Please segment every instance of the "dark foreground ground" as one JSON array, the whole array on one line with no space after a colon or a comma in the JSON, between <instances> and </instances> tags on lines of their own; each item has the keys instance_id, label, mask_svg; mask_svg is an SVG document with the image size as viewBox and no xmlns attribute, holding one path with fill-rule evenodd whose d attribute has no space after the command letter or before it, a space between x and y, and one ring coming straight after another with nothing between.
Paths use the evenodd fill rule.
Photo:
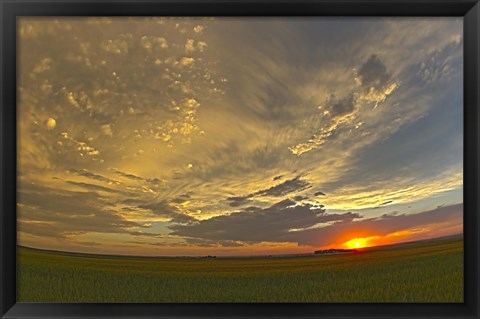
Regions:
<instances>
[{"instance_id":1,"label":"dark foreground ground","mask_svg":"<svg viewBox=\"0 0 480 319\"><path fill-rule=\"evenodd\" d=\"M155 258L95 256L44 251L18 247L17 272L18 277L17 301L24 302L463 302L463 237L456 236L446 238L367 249L359 253L337 255L272 258L222 258L210 259L188 258Z\"/></svg>"}]
</instances>

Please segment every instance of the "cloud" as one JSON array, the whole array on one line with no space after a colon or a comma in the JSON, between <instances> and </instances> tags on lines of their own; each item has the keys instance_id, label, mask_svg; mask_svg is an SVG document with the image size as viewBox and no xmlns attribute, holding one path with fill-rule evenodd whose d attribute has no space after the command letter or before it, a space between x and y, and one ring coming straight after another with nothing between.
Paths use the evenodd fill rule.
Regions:
<instances>
[{"instance_id":1,"label":"cloud","mask_svg":"<svg viewBox=\"0 0 480 319\"><path fill-rule=\"evenodd\" d=\"M125 178L137 181L142 181L145 180L141 177L130 173L126 173L115 169L111 169L117 174Z\"/></svg>"},{"instance_id":2,"label":"cloud","mask_svg":"<svg viewBox=\"0 0 480 319\"><path fill-rule=\"evenodd\" d=\"M220 216L200 221L190 225L176 225L169 227L173 230L172 235L189 237L207 241L213 245L212 241L220 241L231 240L251 243L270 242L290 242L305 246L324 246L336 242L340 244L352 238L361 237L385 235L414 227L422 227L448 221L457 223L461 221L463 214L463 205L461 204L438 208L416 214L390 214L375 218L366 219L356 213L326 214L324 209L305 205L296 206L293 201L285 200L265 209L257 209L253 211L239 211L226 216ZM314 227L319 224L324 226Z\"/></svg>"},{"instance_id":3,"label":"cloud","mask_svg":"<svg viewBox=\"0 0 480 319\"><path fill-rule=\"evenodd\" d=\"M47 123L46 121L47 128L51 130L55 128L56 126L56 120L53 118L48 118Z\"/></svg>"},{"instance_id":4,"label":"cloud","mask_svg":"<svg viewBox=\"0 0 480 319\"><path fill-rule=\"evenodd\" d=\"M199 247L208 247L212 248L213 247L242 247L246 245L242 242L229 240L225 241L222 241L208 240L196 238L188 238L185 240L187 244Z\"/></svg>"},{"instance_id":5,"label":"cloud","mask_svg":"<svg viewBox=\"0 0 480 319\"><path fill-rule=\"evenodd\" d=\"M60 189L55 189L47 186L37 185L22 185L18 196L20 204L17 209L17 214L19 231L25 233L37 236L64 238L70 236L88 233L124 233L126 230L139 227L144 229L144 225L124 219L113 208L106 205L105 199L97 193L92 191L83 192Z\"/></svg>"},{"instance_id":6,"label":"cloud","mask_svg":"<svg viewBox=\"0 0 480 319\"><path fill-rule=\"evenodd\" d=\"M393 216L395 216L401 214L397 211L393 211L393 212L386 213L380 216L383 218L387 218ZM439 208L441 207L436 207Z\"/></svg>"},{"instance_id":7,"label":"cloud","mask_svg":"<svg viewBox=\"0 0 480 319\"><path fill-rule=\"evenodd\" d=\"M398 88L398 82L393 81L391 75L382 61L377 55L371 55L360 67L355 78L358 86L346 91L351 91L346 94L342 92L343 97L339 98L334 94L331 94L326 98L325 103L318 107L321 113L314 118L322 125L307 141L289 147L291 153L299 156L307 152L324 147L327 142L355 129L358 129L367 122L357 119L366 113L364 109L370 103L374 103L374 109Z\"/></svg>"},{"instance_id":8,"label":"cloud","mask_svg":"<svg viewBox=\"0 0 480 319\"><path fill-rule=\"evenodd\" d=\"M113 136L112 128L110 124L103 124L101 127L102 130L104 134L110 137L114 137Z\"/></svg>"},{"instance_id":9,"label":"cloud","mask_svg":"<svg viewBox=\"0 0 480 319\"><path fill-rule=\"evenodd\" d=\"M328 110L328 114L335 118L335 117L339 117L344 116L350 114L354 111L356 103L355 94L351 94L343 98L337 99L334 94L330 96L327 100L324 107L322 107L322 111L324 109Z\"/></svg>"},{"instance_id":10,"label":"cloud","mask_svg":"<svg viewBox=\"0 0 480 319\"><path fill-rule=\"evenodd\" d=\"M188 39L185 45L185 49L187 53L189 53L194 52L196 48L195 47L194 40L192 39Z\"/></svg>"},{"instance_id":11,"label":"cloud","mask_svg":"<svg viewBox=\"0 0 480 319\"><path fill-rule=\"evenodd\" d=\"M382 206L392 203L394 202L391 200L387 201L386 201L380 204Z\"/></svg>"},{"instance_id":12,"label":"cloud","mask_svg":"<svg viewBox=\"0 0 480 319\"><path fill-rule=\"evenodd\" d=\"M463 204L457 204L422 212L415 214L391 214L377 218L363 219L355 221L342 222L318 229L311 229L296 233L289 239L296 242L300 245L315 246L322 246L334 243L340 244L350 239L373 236L383 236L404 230L425 227L430 237L434 237L443 230L439 227L443 222L452 225L462 224L463 216ZM462 230L457 228L457 232Z\"/></svg>"},{"instance_id":13,"label":"cloud","mask_svg":"<svg viewBox=\"0 0 480 319\"><path fill-rule=\"evenodd\" d=\"M172 223L188 224L196 221L195 218L185 214L179 212L176 208L169 204L165 201L159 201L161 202L147 203L137 205L138 208L147 209L152 212L155 216L159 216L169 218Z\"/></svg>"},{"instance_id":14,"label":"cloud","mask_svg":"<svg viewBox=\"0 0 480 319\"><path fill-rule=\"evenodd\" d=\"M86 177L92 179L104 182L108 184L121 184L121 182L116 180L111 179L107 177L97 174L96 174L85 169L79 170L73 169L75 168L71 168L67 170L67 172L80 176Z\"/></svg>"},{"instance_id":15,"label":"cloud","mask_svg":"<svg viewBox=\"0 0 480 319\"><path fill-rule=\"evenodd\" d=\"M102 243L101 249L116 251L109 233L92 232L91 220L95 214L107 220L105 229L121 241L137 231L167 235L169 225L206 227L203 221L236 213L267 215L264 211L289 198L294 203L281 209L280 219L287 219L285 210L303 216L306 204L340 214L351 211L367 219L385 213L388 208L369 209L392 199L398 212L411 205L410 213L421 211L427 206L461 201L462 167L462 22L460 18L351 19L339 18L298 20L280 17L265 21L253 19L248 25L243 20L216 18L142 18L115 18L55 19L23 18L19 20L18 147L19 208L28 218L21 220L23 230L51 233L50 242L86 232L84 241ZM309 231L326 231L328 224L339 228L342 221L327 221L313 224L309 222L271 236L279 250L315 240L305 239ZM129 245L123 252L133 253L169 249L169 239L159 237L151 240L165 243ZM256 248L241 240L204 238L202 244L216 248L241 244L245 252ZM62 229L66 215L79 226ZM19 235L19 241L37 242L39 238ZM31 182L47 188L33 192L28 188ZM55 119L55 127L47 125L49 119ZM336 29L335 35L322 31ZM186 246L185 238L175 238ZM285 239L291 244L277 244ZM180 252L179 245L170 251Z\"/></svg>"},{"instance_id":16,"label":"cloud","mask_svg":"<svg viewBox=\"0 0 480 319\"><path fill-rule=\"evenodd\" d=\"M453 36L451 42L447 43L444 47L432 53L429 59L420 63L420 67L416 75L420 77L423 82L427 84L433 84L442 81L451 81L455 73L458 73L459 69L463 64L461 60L462 54L458 53L462 51L457 49L463 45L463 37L459 35L457 36Z\"/></svg>"},{"instance_id":17,"label":"cloud","mask_svg":"<svg viewBox=\"0 0 480 319\"><path fill-rule=\"evenodd\" d=\"M380 58L376 55L371 55L365 63L358 70L356 79L363 91L361 98L368 101L375 102L376 107L381 102L397 88L398 84L391 79L391 75L387 68Z\"/></svg>"},{"instance_id":18,"label":"cloud","mask_svg":"<svg viewBox=\"0 0 480 319\"><path fill-rule=\"evenodd\" d=\"M266 196L281 197L294 192L298 192L302 191L311 187L310 183L304 180L300 178L302 177L298 176L294 178L289 180L288 180L264 190L261 190L255 193L254 192L254 196Z\"/></svg>"},{"instance_id":19,"label":"cloud","mask_svg":"<svg viewBox=\"0 0 480 319\"><path fill-rule=\"evenodd\" d=\"M199 33L203 32L204 28L204 26L200 25L198 25L193 28L193 29L195 33Z\"/></svg>"},{"instance_id":20,"label":"cloud","mask_svg":"<svg viewBox=\"0 0 480 319\"><path fill-rule=\"evenodd\" d=\"M132 236L149 237L159 238L163 238L168 237L163 234L147 232L139 231L131 231L127 233Z\"/></svg>"},{"instance_id":21,"label":"cloud","mask_svg":"<svg viewBox=\"0 0 480 319\"><path fill-rule=\"evenodd\" d=\"M137 207L150 210L155 214L159 215L163 215L167 216L172 214L176 214L177 210L166 202L164 201L160 201L162 202L150 203L146 203L138 205L137 206Z\"/></svg>"},{"instance_id":22,"label":"cloud","mask_svg":"<svg viewBox=\"0 0 480 319\"><path fill-rule=\"evenodd\" d=\"M301 176L298 176L292 179L287 180L271 187L257 191L253 193L243 196L239 196L227 197L227 200L231 202L228 204L232 207L237 207L245 205L252 201L250 199L257 197L283 197L289 194L303 191L312 187L307 181L301 178Z\"/></svg>"},{"instance_id":23,"label":"cloud","mask_svg":"<svg viewBox=\"0 0 480 319\"><path fill-rule=\"evenodd\" d=\"M184 66L188 66L192 65L195 61L196 60L190 57L184 57L180 60L180 64Z\"/></svg>"},{"instance_id":24,"label":"cloud","mask_svg":"<svg viewBox=\"0 0 480 319\"><path fill-rule=\"evenodd\" d=\"M302 196L300 195L296 195L298 196L293 197L293 201L294 199L297 203L298 202L302 200L308 199L308 197Z\"/></svg>"},{"instance_id":25,"label":"cloud","mask_svg":"<svg viewBox=\"0 0 480 319\"><path fill-rule=\"evenodd\" d=\"M128 192L126 192L119 190L94 184L79 182L69 181L65 181L65 183L89 190L95 191L99 191L112 193L123 194L128 194Z\"/></svg>"},{"instance_id":26,"label":"cloud","mask_svg":"<svg viewBox=\"0 0 480 319\"><path fill-rule=\"evenodd\" d=\"M371 55L368 59L360 68L357 73L357 79L361 87L368 93L373 89L379 91L383 90L387 85L391 77L391 75L388 71L385 65L377 55Z\"/></svg>"},{"instance_id":27,"label":"cloud","mask_svg":"<svg viewBox=\"0 0 480 319\"><path fill-rule=\"evenodd\" d=\"M191 193L185 193L187 194L182 194L177 197L170 200L171 203L177 204L181 204L188 201L188 200L192 198Z\"/></svg>"},{"instance_id":28,"label":"cloud","mask_svg":"<svg viewBox=\"0 0 480 319\"><path fill-rule=\"evenodd\" d=\"M237 207L248 204L250 202L249 198L253 197L248 195L244 197L241 196L237 197L227 197L227 200L231 202L228 204L232 207Z\"/></svg>"},{"instance_id":29,"label":"cloud","mask_svg":"<svg viewBox=\"0 0 480 319\"><path fill-rule=\"evenodd\" d=\"M338 222L360 217L359 215L350 213L338 214L326 214L324 209L320 207L316 207L309 204L301 205L297 205L294 201L286 199L264 209L258 208L235 212L229 215L215 217L199 221L190 225L174 225L170 226L173 235L197 238L208 240L224 241L226 240L247 242L252 243L277 241L278 242L288 241L290 230L308 228L320 223L333 222Z\"/></svg>"}]
</instances>

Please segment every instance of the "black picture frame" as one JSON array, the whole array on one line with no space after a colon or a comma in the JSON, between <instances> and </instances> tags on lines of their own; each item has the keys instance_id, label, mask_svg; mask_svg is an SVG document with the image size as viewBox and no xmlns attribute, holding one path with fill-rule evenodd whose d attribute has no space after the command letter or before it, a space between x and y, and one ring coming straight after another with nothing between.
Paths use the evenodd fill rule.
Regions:
<instances>
[{"instance_id":1,"label":"black picture frame","mask_svg":"<svg viewBox=\"0 0 480 319\"><path fill-rule=\"evenodd\" d=\"M206 317L210 318L277 317L359 318L381 317L444 318L479 318L480 311L479 304L480 295L479 274L479 238L480 226L478 198L479 189L480 85L480 5L477 0L367 0L262 0L258 1L220 0L155 0L82 1L30 0L24 1L0 0L1 22L1 81L0 181L1 185L0 202L1 206L0 219L0 314L1 318L174 318L187 318ZM235 304L221 303L195 304L97 303L16 303L16 46L16 18L22 16L333 16L464 16L464 237L465 247L464 278L465 296L464 303L436 304L408 303L381 304L365 303L324 303L314 304L290 303Z\"/></svg>"}]
</instances>

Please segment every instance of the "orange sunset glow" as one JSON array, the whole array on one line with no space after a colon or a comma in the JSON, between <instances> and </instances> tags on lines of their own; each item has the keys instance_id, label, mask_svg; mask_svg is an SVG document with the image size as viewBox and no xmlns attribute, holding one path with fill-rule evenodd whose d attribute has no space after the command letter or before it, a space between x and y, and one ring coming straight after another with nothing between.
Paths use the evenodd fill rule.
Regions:
<instances>
[{"instance_id":1,"label":"orange sunset glow","mask_svg":"<svg viewBox=\"0 0 480 319\"><path fill-rule=\"evenodd\" d=\"M259 19L183 17L179 18L39 18L23 17L18 19L18 194L17 198L18 244L30 247L89 253L153 256L264 255L304 253L326 248L357 249L463 233L463 23L457 19L336 19Z\"/></svg>"},{"instance_id":2,"label":"orange sunset glow","mask_svg":"<svg viewBox=\"0 0 480 319\"><path fill-rule=\"evenodd\" d=\"M343 246L344 246L350 249L356 248L360 248L367 247L367 239L365 238L355 238L343 244Z\"/></svg>"}]
</instances>

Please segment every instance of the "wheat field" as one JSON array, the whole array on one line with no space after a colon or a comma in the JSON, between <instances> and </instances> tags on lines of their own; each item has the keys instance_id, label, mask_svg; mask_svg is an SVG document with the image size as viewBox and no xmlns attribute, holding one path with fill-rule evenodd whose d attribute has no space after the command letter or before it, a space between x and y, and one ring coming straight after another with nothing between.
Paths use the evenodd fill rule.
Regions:
<instances>
[{"instance_id":1,"label":"wheat field","mask_svg":"<svg viewBox=\"0 0 480 319\"><path fill-rule=\"evenodd\" d=\"M73 254L18 248L17 271L17 300L21 302L463 302L463 239L459 237L448 238L384 247L365 249L361 252L342 255L293 257L221 258L212 259L196 258L157 258L104 256Z\"/></svg>"}]
</instances>

